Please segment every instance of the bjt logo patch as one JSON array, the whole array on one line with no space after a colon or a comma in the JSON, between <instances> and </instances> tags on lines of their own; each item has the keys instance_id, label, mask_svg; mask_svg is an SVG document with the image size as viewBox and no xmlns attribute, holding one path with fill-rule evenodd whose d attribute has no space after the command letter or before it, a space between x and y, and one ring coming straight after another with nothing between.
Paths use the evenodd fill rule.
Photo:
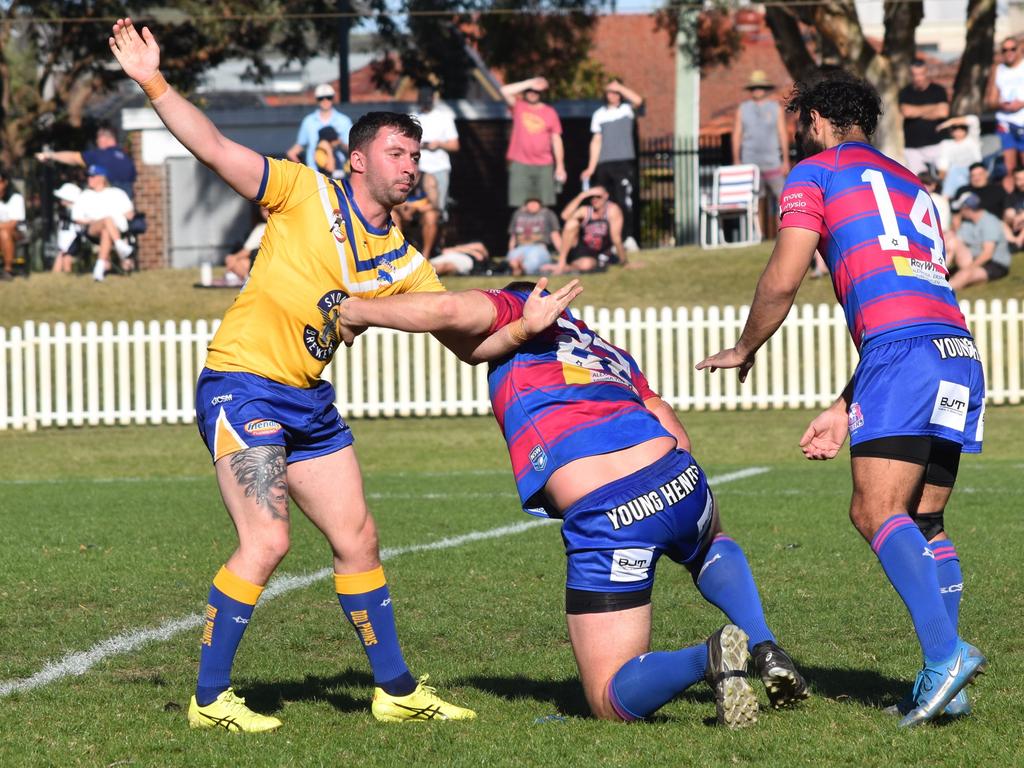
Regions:
<instances>
[{"instance_id":1,"label":"bjt logo patch","mask_svg":"<svg viewBox=\"0 0 1024 768\"><path fill-rule=\"evenodd\" d=\"M944 426L963 433L966 422L970 391L966 386L941 379L931 415L930 423Z\"/></svg>"},{"instance_id":2,"label":"bjt logo patch","mask_svg":"<svg viewBox=\"0 0 1024 768\"><path fill-rule=\"evenodd\" d=\"M653 558L653 550L649 549L629 548L631 549L617 549L612 554L611 561L610 580L614 582L638 582L648 580L649 572Z\"/></svg>"}]
</instances>

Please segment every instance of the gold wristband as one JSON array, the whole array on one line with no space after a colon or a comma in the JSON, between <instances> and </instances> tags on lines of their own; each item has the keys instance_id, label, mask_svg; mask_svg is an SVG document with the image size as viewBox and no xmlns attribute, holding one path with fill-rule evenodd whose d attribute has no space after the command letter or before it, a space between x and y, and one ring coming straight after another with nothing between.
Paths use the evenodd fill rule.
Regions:
<instances>
[{"instance_id":1,"label":"gold wristband","mask_svg":"<svg viewBox=\"0 0 1024 768\"><path fill-rule=\"evenodd\" d=\"M170 87L160 72L158 71L153 76L144 82L140 83L141 87L146 94L150 101L154 101L165 93Z\"/></svg>"},{"instance_id":2,"label":"gold wristband","mask_svg":"<svg viewBox=\"0 0 1024 768\"><path fill-rule=\"evenodd\" d=\"M517 323L509 326L509 331L512 341L519 345L520 345L528 341L530 337L526 329L525 318L520 317Z\"/></svg>"}]
</instances>

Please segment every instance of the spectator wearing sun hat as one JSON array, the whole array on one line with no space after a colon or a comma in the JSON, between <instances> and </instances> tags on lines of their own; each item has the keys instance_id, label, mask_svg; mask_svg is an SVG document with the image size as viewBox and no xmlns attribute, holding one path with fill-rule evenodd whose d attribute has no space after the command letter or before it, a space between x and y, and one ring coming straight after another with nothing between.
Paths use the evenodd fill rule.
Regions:
<instances>
[{"instance_id":1,"label":"spectator wearing sun hat","mask_svg":"<svg viewBox=\"0 0 1024 768\"><path fill-rule=\"evenodd\" d=\"M753 164L758 166L761 180L762 218L766 224L774 224L779 200L789 168L789 136L782 107L776 99L769 97L769 93L776 88L764 70L754 70L744 88L751 98L742 101L736 111L732 139L732 158L734 164ZM769 234L768 227L762 227L762 232Z\"/></svg>"},{"instance_id":2,"label":"spectator wearing sun hat","mask_svg":"<svg viewBox=\"0 0 1024 768\"><path fill-rule=\"evenodd\" d=\"M317 168L315 153L320 140L320 130L330 125L337 133L342 153L347 154L349 133L352 126L352 120L334 107L335 91L332 85L325 83L316 87L314 93L318 106L317 110L305 116L300 125L295 143L286 153L288 158L295 162L304 162L308 167Z\"/></svg>"},{"instance_id":3,"label":"spectator wearing sun hat","mask_svg":"<svg viewBox=\"0 0 1024 768\"><path fill-rule=\"evenodd\" d=\"M80 247L80 238L83 227L72 220L71 211L75 203L81 197L82 191L78 186L70 182L66 182L54 192L54 197L61 202L58 212L59 224L57 234L57 246L58 252L54 260L52 271L56 273L72 272L74 259L78 254Z\"/></svg>"}]
</instances>

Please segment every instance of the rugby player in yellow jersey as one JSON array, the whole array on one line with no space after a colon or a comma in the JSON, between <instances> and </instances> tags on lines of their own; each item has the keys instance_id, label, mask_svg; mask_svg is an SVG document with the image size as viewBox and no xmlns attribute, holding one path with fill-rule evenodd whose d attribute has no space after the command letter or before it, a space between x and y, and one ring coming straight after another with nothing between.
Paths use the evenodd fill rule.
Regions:
<instances>
[{"instance_id":1,"label":"rugby player in yellow jersey","mask_svg":"<svg viewBox=\"0 0 1024 768\"><path fill-rule=\"evenodd\" d=\"M108 44L125 73L142 86L164 125L186 148L240 194L271 211L257 261L245 287L228 311L209 348L207 364L197 383L197 423L214 461L220 492L239 537L238 547L213 579L202 638L197 688L187 713L190 726L254 732L276 729L280 720L251 711L229 685L234 657L261 591L289 548L289 497L322 532L332 547L336 590L343 611L363 645L376 681L371 711L379 721L473 719L474 712L447 703L407 669L397 637L391 599L380 561L375 523L368 511L350 430L336 410L333 386L318 377L338 346L337 311L346 296L374 297L413 291L443 291L431 266L391 223L391 209L404 201L417 182L421 127L405 114L377 112L360 119L350 132L351 181L339 184L304 166L267 158L226 138L197 108L169 87L159 72L160 49L147 27L138 32L128 18L116 21Z\"/></svg>"}]
</instances>

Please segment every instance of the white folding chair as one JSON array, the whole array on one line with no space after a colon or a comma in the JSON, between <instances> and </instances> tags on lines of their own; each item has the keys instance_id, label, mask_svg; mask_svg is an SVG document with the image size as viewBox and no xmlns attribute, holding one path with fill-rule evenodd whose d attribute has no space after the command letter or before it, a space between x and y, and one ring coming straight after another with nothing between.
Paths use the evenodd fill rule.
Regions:
<instances>
[{"instance_id":1,"label":"white folding chair","mask_svg":"<svg viewBox=\"0 0 1024 768\"><path fill-rule=\"evenodd\" d=\"M702 201L700 215L701 247L739 246L757 243L761 240L758 218L759 168L752 164L721 166L715 169L711 197ZM726 219L736 219L738 223L738 235L735 240L726 241L723 224Z\"/></svg>"}]
</instances>

